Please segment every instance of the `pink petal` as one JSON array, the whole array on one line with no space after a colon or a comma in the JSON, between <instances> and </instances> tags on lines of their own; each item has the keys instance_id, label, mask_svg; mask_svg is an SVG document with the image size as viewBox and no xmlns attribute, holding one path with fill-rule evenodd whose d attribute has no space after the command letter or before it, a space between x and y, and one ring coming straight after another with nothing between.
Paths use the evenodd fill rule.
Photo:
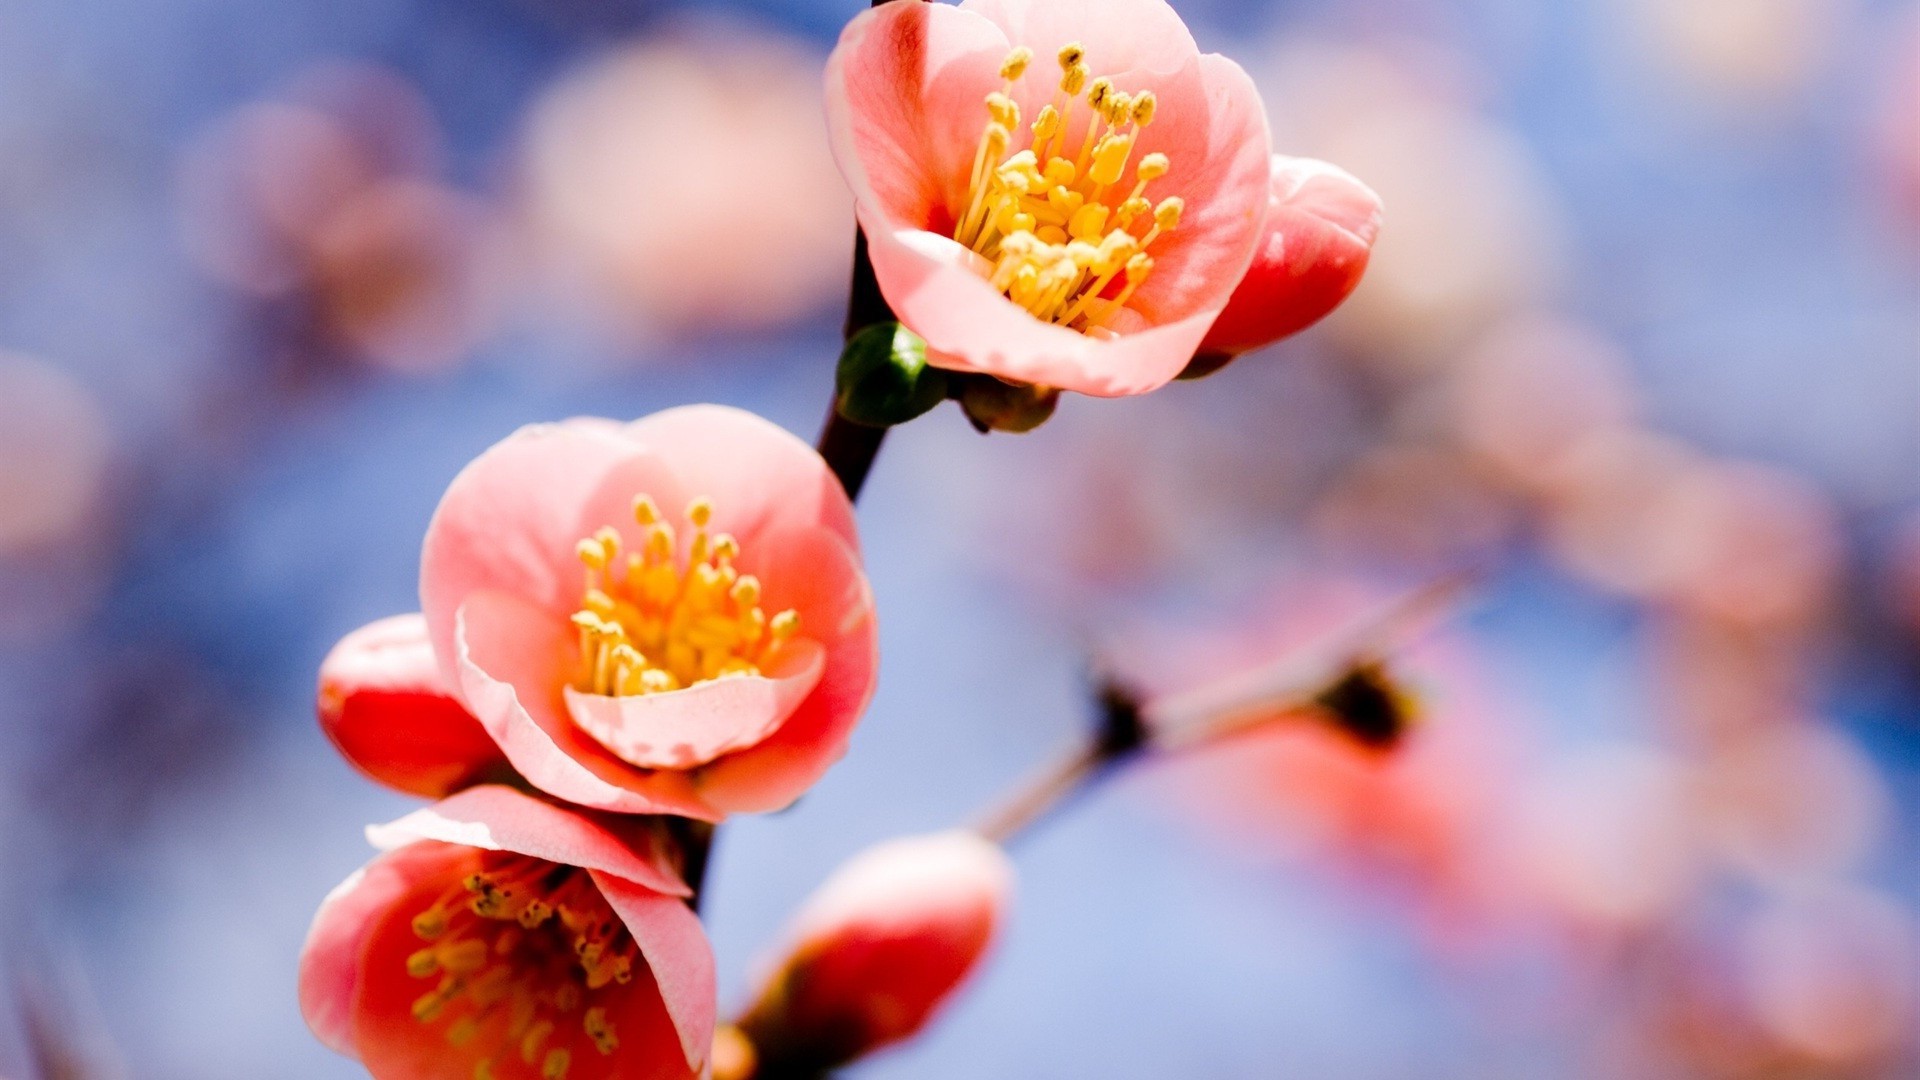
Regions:
<instances>
[{"instance_id":1,"label":"pink petal","mask_svg":"<svg viewBox=\"0 0 1920 1080\"><path fill-rule=\"evenodd\" d=\"M698 1074L704 1067L712 1046L717 1010L717 982L713 954L699 919L682 901L654 893L614 876L596 872L592 876L611 907L624 922L647 961L688 1067Z\"/></svg>"},{"instance_id":2,"label":"pink petal","mask_svg":"<svg viewBox=\"0 0 1920 1080\"><path fill-rule=\"evenodd\" d=\"M766 562L755 568L766 584L763 605L771 611L793 608L801 614L801 634L826 649L827 663L815 689L789 718L761 743L718 759L695 774L699 797L724 812L760 812L784 808L805 792L845 751L847 741L873 693L877 674L877 629L871 592L856 554L832 535L814 531L783 535L760 547Z\"/></svg>"},{"instance_id":3,"label":"pink petal","mask_svg":"<svg viewBox=\"0 0 1920 1080\"><path fill-rule=\"evenodd\" d=\"M745 410L715 405L692 405L661 411L626 426L626 434L668 462L688 497L708 496L714 504L713 530L733 533L750 552L760 533L808 526L829 529L857 553L860 549L852 504L829 468L813 447L775 424ZM660 503L664 513L679 510Z\"/></svg>"},{"instance_id":4,"label":"pink petal","mask_svg":"<svg viewBox=\"0 0 1920 1080\"><path fill-rule=\"evenodd\" d=\"M849 22L827 64L826 95L831 149L858 201L883 209L887 218L924 227L931 221L944 221L949 232L964 206L968 176L984 120L984 97L1001 86L996 72L1011 46L1003 30L973 12L940 3L886 3L862 12Z\"/></svg>"},{"instance_id":5,"label":"pink petal","mask_svg":"<svg viewBox=\"0 0 1920 1080\"><path fill-rule=\"evenodd\" d=\"M825 665L825 651L809 640L797 639L784 645L776 664L760 676L729 677L665 693L618 697L583 693L569 686L564 692L567 709L578 726L621 760L641 768L689 769L712 761L720 755L759 744L788 718L819 681Z\"/></svg>"},{"instance_id":6,"label":"pink petal","mask_svg":"<svg viewBox=\"0 0 1920 1080\"><path fill-rule=\"evenodd\" d=\"M347 760L374 779L405 792L436 798L507 767L497 747L468 711L449 693L428 640L425 619L418 614L397 616L372 623L343 638L321 664L317 708L322 729Z\"/></svg>"},{"instance_id":7,"label":"pink petal","mask_svg":"<svg viewBox=\"0 0 1920 1080\"><path fill-rule=\"evenodd\" d=\"M947 237L916 229L895 229L861 209L858 214L868 234L870 257L892 305L933 350L929 362L947 369L983 373L1013 381L1066 389L1096 397L1120 397L1149 392L1167 383L1183 369L1210 326L1214 311L1199 312L1175 322L1149 327L1103 340L1038 320L1011 303L969 266L969 251Z\"/></svg>"},{"instance_id":8,"label":"pink petal","mask_svg":"<svg viewBox=\"0 0 1920 1080\"><path fill-rule=\"evenodd\" d=\"M1317 160L1275 156L1266 238L1235 294L1199 348L1202 354L1230 356L1253 350L1305 329L1337 307L1360 282L1381 224L1381 201L1371 189L1338 167Z\"/></svg>"},{"instance_id":9,"label":"pink petal","mask_svg":"<svg viewBox=\"0 0 1920 1080\"><path fill-rule=\"evenodd\" d=\"M674 814L716 821L721 815L696 796L686 773L662 770L639 770L621 761L580 731L567 715L561 692L576 649L574 630L566 620L510 594L481 591L468 597L458 612L456 642L463 697L515 769L542 791L584 806L626 813Z\"/></svg>"},{"instance_id":10,"label":"pink petal","mask_svg":"<svg viewBox=\"0 0 1920 1080\"><path fill-rule=\"evenodd\" d=\"M315 1035L328 1047L347 1056L358 1056L353 1005L361 980L362 956L378 917L415 889L421 880L432 877L446 862L445 852L425 846L381 857L351 875L327 895L313 921L301 953L299 965L299 998L302 1015Z\"/></svg>"},{"instance_id":11,"label":"pink petal","mask_svg":"<svg viewBox=\"0 0 1920 1080\"><path fill-rule=\"evenodd\" d=\"M483 785L463 791L385 825L368 826L368 840L377 847L390 850L423 840L434 840L486 850L511 852L561 864L582 867L620 876L658 894L682 897L692 894L672 865L671 847L649 819L626 816L600 815L563 808L505 786Z\"/></svg>"},{"instance_id":12,"label":"pink petal","mask_svg":"<svg viewBox=\"0 0 1920 1080\"><path fill-rule=\"evenodd\" d=\"M422 550L422 605L435 654L449 685L461 686L454 645L455 613L470 594L484 589L509 593L562 616L577 609L583 587L583 571L576 554L577 544L602 523L624 528L632 540L631 498L640 491L657 490L669 499L675 496L671 473L611 421L578 418L564 423L524 427L471 462L453 481L430 522ZM625 508L588 514L600 494L624 491ZM582 529L587 516L596 522Z\"/></svg>"}]
</instances>

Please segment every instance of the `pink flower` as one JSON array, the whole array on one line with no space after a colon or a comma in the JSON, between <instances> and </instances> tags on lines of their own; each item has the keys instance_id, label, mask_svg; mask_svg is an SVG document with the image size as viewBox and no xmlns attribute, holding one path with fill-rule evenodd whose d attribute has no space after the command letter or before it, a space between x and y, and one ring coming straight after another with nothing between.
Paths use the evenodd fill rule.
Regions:
<instances>
[{"instance_id":1,"label":"pink flower","mask_svg":"<svg viewBox=\"0 0 1920 1080\"><path fill-rule=\"evenodd\" d=\"M1275 156L1265 236L1244 278L1198 348L1202 357L1230 357L1270 344L1312 325L1339 305L1360 282L1382 219L1380 199L1371 189L1338 167L1318 160Z\"/></svg>"},{"instance_id":2,"label":"pink flower","mask_svg":"<svg viewBox=\"0 0 1920 1080\"><path fill-rule=\"evenodd\" d=\"M442 677L516 770L536 787L574 803L613 811L674 814L710 820L738 812L777 810L792 802L839 757L873 690L877 665L875 621L849 500L818 454L786 432L751 414L715 405L672 409L630 424L591 419L524 428L483 454L454 480L430 524L424 544L421 592L428 637Z\"/></svg>"},{"instance_id":3,"label":"pink flower","mask_svg":"<svg viewBox=\"0 0 1920 1080\"><path fill-rule=\"evenodd\" d=\"M711 1046L715 1014L714 962L698 919L683 901L689 890L664 862L667 849L646 819L603 817L567 810L501 786L476 787L387 825L369 828L369 838L387 851L356 872L324 900L302 952L299 1002L309 1026L329 1046L361 1061L376 1080L597 1080L609 1077L685 1078L701 1075Z\"/></svg>"},{"instance_id":4,"label":"pink flower","mask_svg":"<svg viewBox=\"0 0 1920 1080\"><path fill-rule=\"evenodd\" d=\"M1232 61L1199 51L1179 17L1162 0L967 0L958 6L901 1L882 4L852 20L828 63L827 100L833 153L853 190L879 286L903 322L926 339L938 366L1101 396L1133 395L1157 388L1182 371L1244 273L1262 236L1271 178L1264 110L1248 76Z\"/></svg>"},{"instance_id":5,"label":"pink flower","mask_svg":"<svg viewBox=\"0 0 1920 1080\"><path fill-rule=\"evenodd\" d=\"M447 688L429 642L424 618L416 614L382 619L346 636L322 662L317 707L322 728L344 757L369 776L399 790L432 798L442 797L485 777L510 772L495 742Z\"/></svg>"},{"instance_id":6,"label":"pink flower","mask_svg":"<svg viewBox=\"0 0 1920 1080\"><path fill-rule=\"evenodd\" d=\"M999 847L969 832L955 831L886 842L862 853L841 867L808 901L789 929L787 946L742 1026L763 1063L827 1069L916 1034L973 971L996 935L1010 899L1014 869Z\"/></svg>"}]
</instances>

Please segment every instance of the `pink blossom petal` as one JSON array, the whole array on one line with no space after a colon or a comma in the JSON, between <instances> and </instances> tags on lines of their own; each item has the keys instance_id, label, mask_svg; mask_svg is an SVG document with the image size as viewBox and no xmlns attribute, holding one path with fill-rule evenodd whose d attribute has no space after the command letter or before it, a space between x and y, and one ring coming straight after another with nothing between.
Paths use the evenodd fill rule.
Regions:
<instances>
[{"instance_id":1,"label":"pink blossom petal","mask_svg":"<svg viewBox=\"0 0 1920 1080\"><path fill-rule=\"evenodd\" d=\"M700 798L723 812L757 812L781 809L793 802L844 752L852 730L873 694L877 672L877 630L870 587L860 569L857 554L831 535L816 530L784 534L760 547L766 561L755 569L766 583L764 603L769 610L795 609L801 615L801 634L826 650L827 663L813 691L771 735L757 745L717 759L694 774Z\"/></svg>"},{"instance_id":2,"label":"pink blossom petal","mask_svg":"<svg viewBox=\"0 0 1920 1080\"><path fill-rule=\"evenodd\" d=\"M496 746L468 711L450 692L434 656L423 617L417 614L382 619L345 636L321 664L317 710L322 729L347 760L372 778L404 792L436 798L508 767Z\"/></svg>"},{"instance_id":3,"label":"pink blossom petal","mask_svg":"<svg viewBox=\"0 0 1920 1080\"><path fill-rule=\"evenodd\" d=\"M714 957L698 916L680 900L649 891L617 877L595 871L592 876L606 900L627 927L647 962L689 1068L697 1073L703 1070L712 1046L716 1020L717 986Z\"/></svg>"},{"instance_id":4,"label":"pink blossom petal","mask_svg":"<svg viewBox=\"0 0 1920 1080\"><path fill-rule=\"evenodd\" d=\"M424 840L435 840L484 850L504 851L620 876L655 893L681 897L692 894L673 867L669 844L650 819L627 816L597 815L566 809L502 785L483 785L466 790L386 824L367 827L368 838L373 845L386 851Z\"/></svg>"},{"instance_id":5,"label":"pink blossom petal","mask_svg":"<svg viewBox=\"0 0 1920 1080\"><path fill-rule=\"evenodd\" d=\"M664 693L620 697L583 693L569 686L565 691L566 708L578 726L621 760L640 768L684 770L708 763L721 755L758 744L781 725L818 683L825 665L825 651L812 641L798 639L788 642L764 675L727 677Z\"/></svg>"},{"instance_id":6,"label":"pink blossom petal","mask_svg":"<svg viewBox=\"0 0 1920 1080\"><path fill-rule=\"evenodd\" d=\"M750 552L761 533L807 526L826 528L859 552L853 508L838 480L811 446L779 426L745 410L715 405L692 405L659 412L626 426L626 435L671 463L673 474L689 497L707 496L714 504L713 530L733 533Z\"/></svg>"},{"instance_id":7,"label":"pink blossom petal","mask_svg":"<svg viewBox=\"0 0 1920 1080\"><path fill-rule=\"evenodd\" d=\"M1275 156L1266 238L1237 290L1200 347L1201 354L1230 356L1255 349L1305 329L1335 309L1360 282L1380 227L1382 210L1379 197L1363 183L1337 167L1319 160Z\"/></svg>"},{"instance_id":8,"label":"pink blossom petal","mask_svg":"<svg viewBox=\"0 0 1920 1080\"><path fill-rule=\"evenodd\" d=\"M456 638L463 696L513 766L538 789L583 806L626 813L665 813L717 821L718 815L694 794L689 777L681 772L639 770L621 761L578 729L567 714L562 696L566 671L574 661L575 635L570 622L511 594L484 591L468 596L458 612Z\"/></svg>"},{"instance_id":9,"label":"pink blossom petal","mask_svg":"<svg viewBox=\"0 0 1920 1080\"><path fill-rule=\"evenodd\" d=\"M1011 46L1003 30L971 11L941 3L885 3L858 14L845 29L826 66L827 108L833 154L858 201L883 210L889 219L902 222L944 221L949 232L965 204L967 179L984 120L984 97L1001 86L996 72Z\"/></svg>"},{"instance_id":10,"label":"pink blossom petal","mask_svg":"<svg viewBox=\"0 0 1920 1080\"><path fill-rule=\"evenodd\" d=\"M509 593L562 616L577 609L582 590L582 569L576 557L577 544L600 524L631 525L630 506L633 493L672 486L672 473L609 420L577 419L562 423L525 427L481 455L454 479L430 522L423 547L421 587L422 605L435 655L450 686L461 686L454 645L454 620L458 608L470 594L484 589ZM626 491L627 506L614 521L601 521L583 530L583 519L599 492Z\"/></svg>"},{"instance_id":11,"label":"pink blossom petal","mask_svg":"<svg viewBox=\"0 0 1920 1080\"><path fill-rule=\"evenodd\" d=\"M355 872L328 894L315 916L301 953L299 968L299 997L301 1012L312 1031L328 1048L353 1057L357 1052L353 1005L361 979L362 956L378 915L393 906L446 861L444 851L423 847L380 858Z\"/></svg>"}]
</instances>

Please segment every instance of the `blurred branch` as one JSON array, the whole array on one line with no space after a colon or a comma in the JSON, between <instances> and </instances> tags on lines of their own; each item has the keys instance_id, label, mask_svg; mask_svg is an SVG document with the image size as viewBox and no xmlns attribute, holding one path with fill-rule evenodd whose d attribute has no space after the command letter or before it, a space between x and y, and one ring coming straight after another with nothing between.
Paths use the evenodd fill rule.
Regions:
<instances>
[{"instance_id":1,"label":"blurred branch","mask_svg":"<svg viewBox=\"0 0 1920 1080\"><path fill-rule=\"evenodd\" d=\"M1403 730L1405 717L1396 713L1383 732L1379 716L1347 717L1347 704L1361 698L1371 707L1398 708L1381 663L1422 636L1431 623L1453 607L1478 576L1462 572L1418 588L1308 647L1246 674L1203 686L1193 691L1144 701L1110 675L1099 683L1100 721L1091 737L1021 785L982 816L975 828L982 836L1004 845L1018 839L1039 821L1089 791L1120 766L1146 753L1169 754L1200 748L1285 717L1331 713L1336 727L1354 727L1353 736L1372 745L1392 745Z\"/></svg>"}]
</instances>

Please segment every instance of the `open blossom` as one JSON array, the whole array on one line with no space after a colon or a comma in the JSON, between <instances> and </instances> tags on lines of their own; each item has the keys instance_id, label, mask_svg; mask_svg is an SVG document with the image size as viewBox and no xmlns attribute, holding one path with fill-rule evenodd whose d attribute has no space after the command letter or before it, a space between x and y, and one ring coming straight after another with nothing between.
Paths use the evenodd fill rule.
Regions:
<instances>
[{"instance_id":1,"label":"open blossom","mask_svg":"<svg viewBox=\"0 0 1920 1080\"><path fill-rule=\"evenodd\" d=\"M1331 312L1354 290L1366 268L1381 221L1381 203L1374 191L1340 168L1319 160L1274 156L1271 192L1264 239L1240 284L1198 348L1202 357L1229 357L1261 347L1303 330Z\"/></svg>"},{"instance_id":2,"label":"open blossom","mask_svg":"<svg viewBox=\"0 0 1920 1080\"><path fill-rule=\"evenodd\" d=\"M1239 282L1263 237L1270 190L1269 138L1263 108L1248 76L1230 60L1200 52L1180 18L1161 0L967 0L962 4L885 3L853 19L828 63L827 98L833 153L852 186L878 284L902 321L926 339L938 366L1101 396L1135 395L1165 384L1184 368Z\"/></svg>"},{"instance_id":3,"label":"open blossom","mask_svg":"<svg viewBox=\"0 0 1920 1080\"><path fill-rule=\"evenodd\" d=\"M719 819L731 812L776 810L795 800L840 754L873 689L877 663L875 622L849 501L818 454L788 433L748 413L711 405L673 409L627 425L591 418L523 429L486 452L455 479L428 529L422 562L422 618L365 629L341 645L323 675L321 715L336 743L365 771L404 789L432 795L506 764L536 787L574 803L610 810ZM384 669L394 693L377 694L364 673ZM472 716L488 745L477 745L456 717ZM369 661L369 642L389 646ZM392 639L411 634L404 652Z\"/></svg>"},{"instance_id":4,"label":"open blossom","mask_svg":"<svg viewBox=\"0 0 1920 1080\"><path fill-rule=\"evenodd\" d=\"M1014 869L999 847L971 832L956 831L891 841L872 847L845 864L809 899L790 927L787 946L741 1026L755 1047L762 1066L829 1068L914 1035L971 974L996 936L1011 896Z\"/></svg>"},{"instance_id":5,"label":"open blossom","mask_svg":"<svg viewBox=\"0 0 1920 1080\"><path fill-rule=\"evenodd\" d=\"M384 826L369 829L369 838L387 850L329 894L316 918L301 956L300 1004L309 1026L329 1046L361 1061L376 1080L599 1080L611 1077L689 1078L702 1075L712 1042L715 1006L714 961L697 917L684 903L688 888L669 867L650 821L573 812L504 787L485 784Z\"/></svg>"}]
</instances>

